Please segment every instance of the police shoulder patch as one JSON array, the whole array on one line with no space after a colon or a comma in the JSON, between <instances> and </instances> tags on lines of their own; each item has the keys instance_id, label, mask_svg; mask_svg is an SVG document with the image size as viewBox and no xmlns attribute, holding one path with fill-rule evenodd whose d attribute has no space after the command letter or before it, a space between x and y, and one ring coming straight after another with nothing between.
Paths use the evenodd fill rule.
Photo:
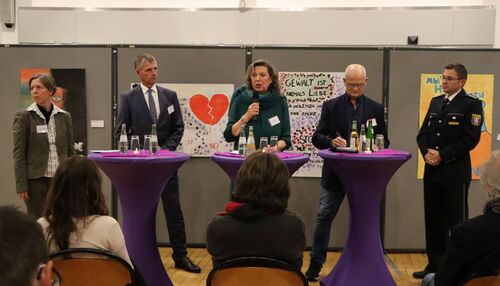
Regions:
<instances>
[{"instance_id":1,"label":"police shoulder patch","mask_svg":"<svg viewBox=\"0 0 500 286\"><path fill-rule=\"evenodd\" d=\"M471 119L471 124L475 126L480 126L481 122L481 114L472 114Z\"/></svg>"}]
</instances>

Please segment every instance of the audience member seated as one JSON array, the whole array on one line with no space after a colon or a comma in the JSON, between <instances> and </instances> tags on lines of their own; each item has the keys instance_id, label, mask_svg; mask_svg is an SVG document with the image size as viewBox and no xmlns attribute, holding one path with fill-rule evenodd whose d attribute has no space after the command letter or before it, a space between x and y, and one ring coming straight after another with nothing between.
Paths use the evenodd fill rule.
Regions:
<instances>
[{"instance_id":1,"label":"audience member seated","mask_svg":"<svg viewBox=\"0 0 500 286\"><path fill-rule=\"evenodd\" d=\"M214 267L227 260L238 257L255 256L272 258L286 262L300 269L302 265L303 252L305 248L305 226L299 216L287 209L290 192L288 179L289 172L285 164L276 156L271 153L256 152L246 159L238 173L236 180L236 190L232 197L232 201L226 204L225 211L215 216L207 228L207 250L212 256Z\"/></svg>"},{"instance_id":2,"label":"audience member seated","mask_svg":"<svg viewBox=\"0 0 500 286\"><path fill-rule=\"evenodd\" d=\"M457 286L462 281L473 273L481 273L495 270L500 268L500 149L493 152L491 157L482 168L480 182L488 197L484 210L484 214L464 222L456 226L452 231L446 253L436 273L432 273L427 275L422 282L422 286Z\"/></svg>"},{"instance_id":3,"label":"audience member seated","mask_svg":"<svg viewBox=\"0 0 500 286\"><path fill-rule=\"evenodd\" d=\"M11 206L0 207L0 285L31 286L43 286L58 285L57 282L52 280L52 273L53 265L52 261L48 261L48 251L41 227L36 222L34 218L23 213Z\"/></svg>"},{"instance_id":4,"label":"audience member seated","mask_svg":"<svg viewBox=\"0 0 500 286\"><path fill-rule=\"evenodd\" d=\"M122 258L132 265L125 244L124 237L119 224L116 220L108 215L108 211L101 188L101 177L97 167L93 161L81 156L75 156L66 160L58 167L48 194L45 215L37 221L42 225L50 252L71 248L94 248L108 251Z\"/></svg>"}]
</instances>

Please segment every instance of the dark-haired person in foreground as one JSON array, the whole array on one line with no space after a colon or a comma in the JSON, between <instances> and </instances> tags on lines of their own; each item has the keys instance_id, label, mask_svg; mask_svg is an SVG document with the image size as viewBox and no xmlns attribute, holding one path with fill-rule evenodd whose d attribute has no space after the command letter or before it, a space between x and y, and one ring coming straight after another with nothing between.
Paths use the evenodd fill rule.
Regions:
<instances>
[{"instance_id":1,"label":"dark-haired person in foreground","mask_svg":"<svg viewBox=\"0 0 500 286\"><path fill-rule=\"evenodd\" d=\"M207 229L207 250L211 254L214 267L227 260L240 257L255 256L271 258L286 262L294 266L300 271L305 243L305 226L299 216L287 209L290 190L288 181L289 177L289 172L286 166L278 157L271 153L255 152L246 159L238 173L236 181L236 190L232 197L233 201L227 203L225 210L214 217Z\"/></svg>"},{"instance_id":2,"label":"dark-haired person in foreground","mask_svg":"<svg viewBox=\"0 0 500 286\"><path fill-rule=\"evenodd\" d=\"M462 285L461 282L473 273L488 273L500 269L500 149L493 152L491 157L482 168L480 181L482 188L486 191L488 199L484 208L484 214L464 222L454 227L451 232L451 235L446 252L436 274L431 273L426 276L422 282L422 286L451 286Z\"/></svg>"},{"instance_id":3,"label":"dark-haired person in foreground","mask_svg":"<svg viewBox=\"0 0 500 286\"><path fill-rule=\"evenodd\" d=\"M0 207L0 285L7 286L46 286L57 285L58 277L52 273L53 266L53 262L48 260L48 253L46 244L41 227L36 222L34 218L23 213L11 206Z\"/></svg>"},{"instance_id":4,"label":"dark-haired person in foreground","mask_svg":"<svg viewBox=\"0 0 500 286\"><path fill-rule=\"evenodd\" d=\"M413 273L413 277L421 279L427 274L436 271L446 250L450 230L456 225L468 219L468 191L471 179L471 160L469 152L479 143L483 119L481 101L474 97L468 95L463 88L467 79L467 71L464 65L457 63L448 65L443 69L442 80L443 95L432 98L426 115L417 136L417 143L425 162L425 166L423 178L426 250L428 258L428 264L424 269Z\"/></svg>"}]
</instances>

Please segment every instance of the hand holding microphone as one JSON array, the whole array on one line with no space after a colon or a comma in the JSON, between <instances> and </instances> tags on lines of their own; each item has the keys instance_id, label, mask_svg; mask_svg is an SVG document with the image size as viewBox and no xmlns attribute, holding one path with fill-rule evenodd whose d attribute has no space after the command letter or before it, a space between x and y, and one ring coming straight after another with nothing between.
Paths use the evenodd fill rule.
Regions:
<instances>
[{"instance_id":1,"label":"hand holding microphone","mask_svg":"<svg viewBox=\"0 0 500 286\"><path fill-rule=\"evenodd\" d=\"M252 120L256 121L259 113L260 106L259 102L258 93L254 91L253 94L253 103L250 104L248 108L247 113L252 119Z\"/></svg>"}]
</instances>

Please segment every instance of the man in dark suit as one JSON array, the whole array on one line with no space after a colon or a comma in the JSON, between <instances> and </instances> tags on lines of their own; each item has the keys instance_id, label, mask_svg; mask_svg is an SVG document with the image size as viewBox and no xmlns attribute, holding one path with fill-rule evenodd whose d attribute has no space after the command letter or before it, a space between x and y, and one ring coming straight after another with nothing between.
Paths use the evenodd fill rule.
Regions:
<instances>
[{"instance_id":1,"label":"man in dark suit","mask_svg":"<svg viewBox=\"0 0 500 286\"><path fill-rule=\"evenodd\" d=\"M344 82L346 89L346 93L336 98L326 101L323 105L320 119L316 130L312 138L313 145L319 149L326 149L332 147L346 147L347 140L350 136L353 120L357 120L357 131L361 124L366 124L368 120L372 121L375 133L384 135L386 148L389 143L385 126L383 106L364 95L364 90L368 80L365 67L358 64L351 64L346 68ZM306 276L309 281L317 281L322 267L325 261L330 234L331 224L345 196L345 190L337 174L324 164L322 170L322 175L319 208L315 223L315 228L310 263Z\"/></svg>"},{"instance_id":2,"label":"man in dark suit","mask_svg":"<svg viewBox=\"0 0 500 286\"><path fill-rule=\"evenodd\" d=\"M469 153L479 142L483 118L481 101L467 94L463 89L467 79L467 70L461 63L446 65L442 77L442 86L445 93L432 99L427 113L417 136L418 147L425 161L424 180L424 204L426 248L428 263L424 270L413 273L414 278L422 278L427 274L437 270L446 249L450 231L452 227L462 222L468 218L468 190L471 179L471 161Z\"/></svg>"},{"instance_id":3,"label":"man in dark suit","mask_svg":"<svg viewBox=\"0 0 500 286\"><path fill-rule=\"evenodd\" d=\"M128 135L138 135L142 143L144 135L151 134L152 125L156 124L158 143L161 148L174 151L180 143L184 129L184 124L176 92L156 85L158 73L158 65L156 60L151 54L140 54L135 61L135 71L142 83L130 90L121 94L118 114L116 135L118 135L122 124L126 124ZM177 171L169 180L161 196L170 240L173 250L172 256L175 262L175 267L183 269L189 272L200 273L201 269L191 261L187 255L186 244L186 238L184 221L179 199L179 187Z\"/></svg>"},{"instance_id":4,"label":"man in dark suit","mask_svg":"<svg viewBox=\"0 0 500 286\"><path fill-rule=\"evenodd\" d=\"M500 269L500 226L500 183L500 150L495 150L492 154L491 158L484 164L481 170L481 185L487 194L488 200L484 208L484 214L459 224L453 228L446 252L438 268L437 273L427 275L421 283L425 286L449 286L462 285L461 282L474 273L479 273L488 274Z\"/></svg>"}]
</instances>

